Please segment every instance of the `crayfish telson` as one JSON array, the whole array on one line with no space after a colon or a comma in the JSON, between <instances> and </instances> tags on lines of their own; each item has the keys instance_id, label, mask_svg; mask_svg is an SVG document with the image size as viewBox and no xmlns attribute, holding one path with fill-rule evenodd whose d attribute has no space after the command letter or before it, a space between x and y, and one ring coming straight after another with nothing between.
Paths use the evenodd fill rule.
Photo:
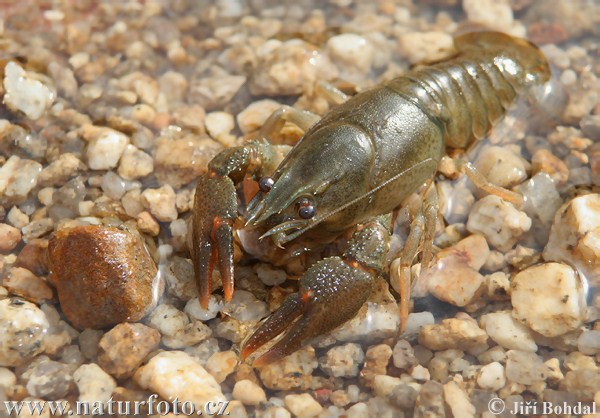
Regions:
<instances>
[{"instance_id":1,"label":"crayfish telson","mask_svg":"<svg viewBox=\"0 0 600 418\"><path fill-rule=\"evenodd\" d=\"M484 137L494 123L500 119L519 93L550 79L549 65L542 53L528 41L493 32L469 33L455 38L456 55L446 61L413 70L403 76L356 95L335 108L321 119L308 112L285 107L270 117L263 130L266 136L287 121L295 123L306 133L282 161L275 148L265 141L253 141L239 147L226 149L210 162L207 173L198 181L192 227L192 256L201 304L206 308L211 294L213 265L218 265L223 283L225 299L230 300L233 293L233 226L238 214L236 185L247 176L259 182L260 191L247 206L246 225L267 229L264 235L280 246L300 236L332 236L352 228L356 229L343 255L326 258L309 268L299 282L299 291L289 296L278 310L268 318L248 340L242 350L243 359L273 338L287 330L283 338L254 363L259 366L281 358L300 348L303 343L340 325L354 316L369 296L376 276L382 271L389 245L391 213L408 196L423 186L423 205L413 222L401 256L401 322L405 323L409 309L410 277L409 269L418 252L422 252L421 265L427 267L432 257L432 245L438 211L435 187L430 187L446 147L465 148L477 139ZM519 195L493 186L479 176L467 162L461 168L478 186L518 203ZM330 90L330 97L343 98L343 93Z\"/></svg>"}]
</instances>

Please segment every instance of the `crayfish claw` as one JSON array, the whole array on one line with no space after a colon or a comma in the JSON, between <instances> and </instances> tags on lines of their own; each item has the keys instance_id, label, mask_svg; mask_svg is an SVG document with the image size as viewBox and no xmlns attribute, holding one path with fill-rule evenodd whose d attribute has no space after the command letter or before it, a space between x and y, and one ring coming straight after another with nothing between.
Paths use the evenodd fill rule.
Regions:
<instances>
[{"instance_id":1,"label":"crayfish claw","mask_svg":"<svg viewBox=\"0 0 600 418\"><path fill-rule=\"evenodd\" d=\"M231 300L233 294L234 282L233 272L234 268L233 259L234 250L233 243L233 222L237 215L237 200L235 187L232 180L226 176L219 176L209 172L200 178L196 190L191 234L192 238L191 254L199 296L199 300L202 307L207 309L212 291L212 274L215 264L217 264L221 275L226 301Z\"/></svg>"},{"instance_id":2,"label":"crayfish claw","mask_svg":"<svg viewBox=\"0 0 600 418\"><path fill-rule=\"evenodd\" d=\"M285 332L282 338L277 342L264 354L254 361L254 366L259 367L272 363L294 352L314 338L330 331L354 317L370 294L373 286L374 278L372 274L360 268L347 263L347 261L339 257L330 257L319 262L311 267L301 279L299 291L289 296L277 311L262 324L247 341L242 349L241 356L244 359L272 339Z\"/></svg>"}]
</instances>

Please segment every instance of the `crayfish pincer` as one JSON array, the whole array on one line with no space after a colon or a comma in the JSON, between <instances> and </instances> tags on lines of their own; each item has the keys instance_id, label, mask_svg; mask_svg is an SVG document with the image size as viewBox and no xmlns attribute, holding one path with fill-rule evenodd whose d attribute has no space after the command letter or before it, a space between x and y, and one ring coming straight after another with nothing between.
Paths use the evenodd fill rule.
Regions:
<instances>
[{"instance_id":1,"label":"crayfish pincer","mask_svg":"<svg viewBox=\"0 0 600 418\"><path fill-rule=\"evenodd\" d=\"M343 255L326 258L310 267L300 280L298 292L290 295L247 341L242 349L243 359L282 332L286 334L254 364L261 365L277 360L295 351L312 338L330 331L353 317L368 298L376 277L383 270L390 239L391 213L409 195L421 189L423 204L411 224L411 231L400 256L401 324L405 323L409 311L410 267L419 252L423 268L430 264L438 207L433 179L447 147L464 149L484 136L505 113L517 96L550 80L549 65L540 50L528 41L493 32L468 33L455 38L456 54L448 60L413 70L400 77L349 98L320 119L312 113L284 107L269 118L261 131L266 137L286 121L297 124L306 133L285 157L264 139L226 150L213 159L197 185L191 235L193 244L191 250L201 304L206 308L211 294L213 266L218 266L223 283L225 299L230 300L234 291L233 246L234 223L239 216L236 184L248 177L258 182L260 190L247 206L243 217L247 226L267 231L261 236L281 246L301 236L316 239L330 238L353 228L354 232ZM466 162L459 166L480 188L518 203L520 195L489 184ZM345 97L330 87L327 91L332 100Z\"/></svg>"}]
</instances>

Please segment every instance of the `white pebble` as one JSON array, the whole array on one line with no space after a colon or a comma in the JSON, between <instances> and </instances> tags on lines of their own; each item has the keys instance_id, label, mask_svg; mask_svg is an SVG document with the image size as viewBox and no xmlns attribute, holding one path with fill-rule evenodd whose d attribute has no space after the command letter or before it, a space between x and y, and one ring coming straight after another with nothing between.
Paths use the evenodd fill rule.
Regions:
<instances>
[{"instance_id":1,"label":"white pebble","mask_svg":"<svg viewBox=\"0 0 600 418\"><path fill-rule=\"evenodd\" d=\"M245 405L250 405L255 406L263 402L266 402L266 395L264 390L258 385L250 380L246 379L236 382L234 387L232 393L233 398L239 400Z\"/></svg>"},{"instance_id":2,"label":"white pebble","mask_svg":"<svg viewBox=\"0 0 600 418\"><path fill-rule=\"evenodd\" d=\"M343 345L332 347L325 356L320 358L319 361L321 369L326 372L329 376L338 377L352 377L358 375L358 370L364 359L364 353L360 345L355 343L351 343Z\"/></svg>"},{"instance_id":3,"label":"white pebble","mask_svg":"<svg viewBox=\"0 0 600 418\"><path fill-rule=\"evenodd\" d=\"M30 360L45 350L43 340L50 326L44 312L35 305L17 298L5 299L0 301L0 366L11 367L18 366Z\"/></svg>"},{"instance_id":4,"label":"white pebble","mask_svg":"<svg viewBox=\"0 0 600 418\"><path fill-rule=\"evenodd\" d=\"M93 170L108 170L116 167L129 141L128 137L122 133L109 128L103 128L98 130L94 130L87 146L86 155L89 168Z\"/></svg>"},{"instance_id":5,"label":"white pebble","mask_svg":"<svg viewBox=\"0 0 600 418\"><path fill-rule=\"evenodd\" d=\"M79 401L92 403L95 402L105 402L109 401L113 392L117 386L114 379L95 363L81 365L74 373L73 377L78 388L79 392Z\"/></svg>"},{"instance_id":6,"label":"white pebble","mask_svg":"<svg viewBox=\"0 0 600 418\"><path fill-rule=\"evenodd\" d=\"M144 177L153 172L154 168L154 161L152 157L145 152L130 144L125 149L121 157L118 169L118 174L125 179L132 180Z\"/></svg>"},{"instance_id":7,"label":"white pebble","mask_svg":"<svg viewBox=\"0 0 600 418\"><path fill-rule=\"evenodd\" d=\"M285 396L284 400L286 406L296 417L301 418L308 418L316 416L323 410L322 406L309 394L308 393L296 395L293 394Z\"/></svg>"},{"instance_id":8,"label":"white pebble","mask_svg":"<svg viewBox=\"0 0 600 418\"><path fill-rule=\"evenodd\" d=\"M577 342L579 351L583 353L583 354L592 355L600 353L600 330L587 330L582 332L578 338Z\"/></svg>"},{"instance_id":9,"label":"white pebble","mask_svg":"<svg viewBox=\"0 0 600 418\"><path fill-rule=\"evenodd\" d=\"M270 312L265 302L259 300L250 292L242 290L236 290L231 301L225 304L222 310L223 312L239 321L256 321L268 316Z\"/></svg>"},{"instance_id":10,"label":"white pebble","mask_svg":"<svg viewBox=\"0 0 600 418\"><path fill-rule=\"evenodd\" d=\"M393 391L395 387L403 383L401 379L396 377L384 375L375 375L373 382L373 391L376 396L385 397L389 395Z\"/></svg>"},{"instance_id":11,"label":"white pebble","mask_svg":"<svg viewBox=\"0 0 600 418\"><path fill-rule=\"evenodd\" d=\"M479 387L485 390L497 391L502 388L506 384L506 380L504 374L504 367L498 362L492 362L482 367L477 378L477 383Z\"/></svg>"},{"instance_id":12,"label":"white pebble","mask_svg":"<svg viewBox=\"0 0 600 418\"><path fill-rule=\"evenodd\" d=\"M510 311L500 311L487 314L481 317L481 325L486 331L490 338L503 347L507 349L514 349L524 351L533 352L537 352L537 346L530 331L526 326L514 319Z\"/></svg>"},{"instance_id":13,"label":"white pebble","mask_svg":"<svg viewBox=\"0 0 600 418\"><path fill-rule=\"evenodd\" d=\"M451 381L443 385L443 390L444 398L451 412L452 416L464 418L475 418L476 408L471 402L467 393L454 381Z\"/></svg>"},{"instance_id":14,"label":"white pebble","mask_svg":"<svg viewBox=\"0 0 600 418\"><path fill-rule=\"evenodd\" d=\"M226 400L217 382L196 360L186 353L181 351L166 351L158 354L136 372L133 379L139 386L151 392L156 393L164 399L173 399L177 397L180 402L192 402L197 411L210 412L203 409L208 402L222 402Z\"/></svg>"},{"instance_id":15,"label":"white pebble","mask_svg":"<svg viewBox=\"0 0 600 418\"><path fill-rule=\"evenodd\" d=\"M147 189L142 192L141 197L142 203L156 218L158 220L162 222L170 222L178 218L178 213L176 207L176 195L172 187L168 184L156 189Z\"/></svg>"},{"instance_id":16,"label":"white pebble","mask_svg":"<svg viewBox=\"0 0 600 418\"><path fill-rule=\"evenodd\" d=\"M207 114L205 120L205 127L209 134L212 138L217 139L225 135L229 135L234 128L235 124L233 116L229 113L221 111L215 111Z\"/></svg>"},{"instance_id":17,"label":"white pebble","mask_svg":"<svg viewBox=\"0 0 600 418\"><path fill-rule=\"evenodd\" d=\"M514 350L507 351L506 371L505 369L506 378L513 382L519 383L525 385L531 385L535 383L543 382L546 378L548 374L548 368L537 354L533 353Z\"/></svg>"},{"instance_id":18,"label":"white pebble","mask_svg":"<svg viewBox=\"0 0 600 418\"><path fill-rule=\"evenodd\" d=\"M28 117L35 120L39 118L50 108L56 97L56 93L53 88L49 87L50 81L47 77L30 71L26 71L13 61L9 61L4 68L4 88L5 92L3 101L10 109L21 111Z\"/></svg>"},{"instance_id":19,"label":"white pebble","mask_svg":"<svg viewBox=\"0 0 600 418\"><path fill-rule=\"evenodd\" d=\"M371 43L366 39L359 35L348 33L334 36L329 39L327 43L327 51L333 62L337 65L340 70L341 78L351 81L361 81L370 70L373 62L375 51Z\"/></svg>"},{"instance_id":20,"label":"white pebble","mask_svg":"<svg viewBox=\"0 0 600 418\"><path fill-rule=\"evenodd\" d=\"M26 197L29 192L36 186L38 177L42 169L42 165L35 161L21 158L17 156L13 155L0 167L0 196L20 199Z\"/></svg>"},{"instance_id":21,"label":"white pebble","mask_svg":"<svg viewBox=\"0 0 600 418\"><path fill-rule=\"evenodd\" d=\"M11 389L15 384L16 386L17 379L15 374L9 369L4 367L0 367L0 388L9 389Z\"/></svg>"},{"instance_id":22,"label":"white pebble","mask_svg":"<svg viewBox=\"0 0 600 418\"><path fill-rule=\"evenodd\" d=\"M161 304L151 313L148 319L148 325L156 329L164 335L172 336L183 329L189 322L189 320L185 313L180 311L171 305L165 304Z\"/></svg>"},{"instance_id":23,"label":"white pebble","mask_svg":"<svg viewBox=\"0 0 600 418\"><path fill-rule=\"evenodd\" d=\"M188 301L185 306L184 311L190 318L196 319L202 321L207 321L216 317L219 312L223 309L223 303L220 299L213 295L211 295L209 302L208 309L205 309L200 306L198 298L193 298Z\"/></svg>"},{"instance_id":24,"label":"white pebble","mask_svg":"<svg viewBox=\"0 0 600 418\"><path fill-rule=\"evenodd\" d=\"M454 50L454 42L452 36L441 32L407 32L399 35L398 42L398 48L401 54L406 57L411 64L437 61L446 57Z\"/></svg>"},{"instance_id":25,"label":"white pebble","mask_svg":"<svg viewBox=\"0 0 600 418\"><path fill-rule=\"evenodd\" d=\"M536 332L548 337L555 337L576 329L581 325L585 317L586 305L584 292L582 284L576 272L568 265L557 263L546 263L530 267L518 273L513 279L511 285L511 300L513 307L513 316L524 323Z\"/></svg>"}]
</instances>

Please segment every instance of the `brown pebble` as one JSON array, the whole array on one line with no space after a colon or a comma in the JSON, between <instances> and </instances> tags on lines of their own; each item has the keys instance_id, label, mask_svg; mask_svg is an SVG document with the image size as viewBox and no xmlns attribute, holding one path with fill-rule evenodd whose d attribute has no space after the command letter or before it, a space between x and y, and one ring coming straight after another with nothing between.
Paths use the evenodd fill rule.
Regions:
<instances>
[{"instance_id":1,"label":"brown pebble","mask_svg":"<svg viewBox=\"0 0 600 418\"><path fill-rule=\"evenodd\" d=\"M7 252L13 250L18 244L21 240L21 231L14 227L0 222L0 252Z\"/></svg>"},{"instance_id":2,"label":"brown pebble","mask_svg":"<svg viewBox=\"0 0 600 418\"><path fill-rule=\"evenodd\" d=\"M528 30L528 37L530 41L537 45L556 44L566 41L568 39L569 35L565 28L561 24L557 23L536 22L529 25Z\"/></svg>"},{"instance_id":3,"label":"brown pebble","mask_svg":"<svg viewBox=\"0 0 600 418\"><path fill-rule=\"evenodd\" d=\"M140 365L148 354L158 347L161 337L160 333L156 330L140 323L128 324L130 323L123 323L117 325L103 336L99 342L98 364L106 371L115 377L119 379L131 376Z\"/></svg>"},{"instance_id":4,"label":"brown pebble","mask_svg":"<svg viewBox=\"0 0 600 418\"><path fill-rule=\"evenodd\" d=\"M567 181L569 176L569 170L565 163L550 151L546 149L539 149L532 157L532 164L531 168L532 172L532 177L539 172L545 172L560 186L564 185Z\"/></svg>"},{"instance_id":5,"label":"brown pebble","mask_svg":"<svg viewBox=\"0 0 600 418\"><path fill-rule=\"evenodd\" d=\"M45 275L49 272L47 255L48 239L33 239L24 246L17 257L15 264L16 267L23 267L31 271L36 275L41 276Z\"/></svg>"},{"instance_id":6,"label":"brown pebble","mask_svg":"<svg viewBox=\"0 0 600 418\"><path fill-rule=\"evenodd\" d=\"M51 300L53 297L53 292L49 285L42 279L35 275L27 269L20 267L14 267L9 270L7 277L3 280L3 286L7 288L12 294L19 296L38 304L44 301Z\"/></svg>"},{"instance_id":7,"label":"brown pebble","mask_svg":"<svg viewBox=\"0 0 600 418\"><path fill-rule=\"evenodd\" d=\"M92 225L64 229L56 232L50 240L48 249L52 280L56 285L61 307L68 320L78 329L90 328L97 329L103 328L123 322L134 322L140 320L156 305L155 292L155 283L157 276L157 268L144 246L139 236L118 228ZM156 295L160 297L163 289L163 284L158 284L160 288Z\"/></svg>"},{"instance_id":8,"label":"brown pebble","mask_svg":"<svg viewBox=\"0 0 600 418\"><path fill-rule=\"evenodd\" d=\"M365 355L365 363L360 373L360 381L368 387L372 386L374 379L376 375L387 375L387 366L393 353L392 348L388 345L384 344L380 344L375 346L369 347Z\"/></svg>"}]
</instances>

